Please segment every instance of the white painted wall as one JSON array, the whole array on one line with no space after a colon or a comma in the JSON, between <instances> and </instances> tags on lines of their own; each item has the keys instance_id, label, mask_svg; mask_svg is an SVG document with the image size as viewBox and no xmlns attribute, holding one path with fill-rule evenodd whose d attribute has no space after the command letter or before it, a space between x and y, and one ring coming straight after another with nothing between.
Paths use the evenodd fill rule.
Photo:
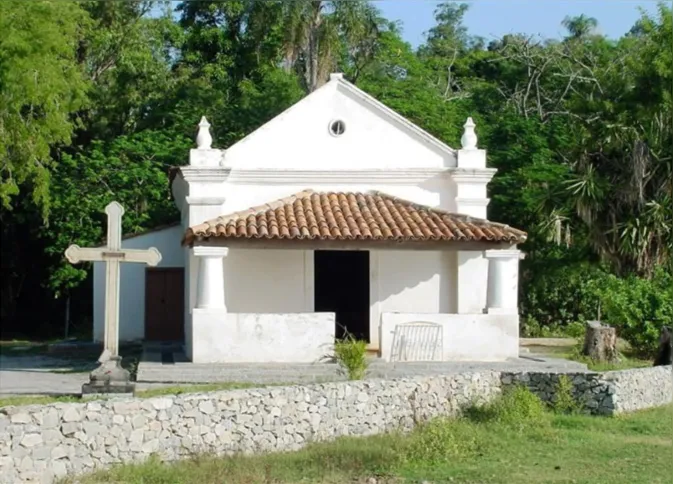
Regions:
<instances>
[{"instance_id":1,"label":"white painted wall","mask_svg":"<svg viewBox=\"0 0 673 484\"><path fill-rule=\"evenodd\" d=\"M119 335L120 341L130 341L144 338L145 294L145 264L131 263L122 263L120 274L120 318ZM128 238L122 241L122 248L145 249L156 247L162 255L162 260L157 267L184 267L184 250L180 245L183 233L183 228L178 225ZM102 341L104 337L105 265L103 262L95 262L93 269L93 313L94 324L93 337L94 341Z\"/></svg>"},{"instance_id":2,"label":"white painted wall","mask_svg":"<svg viewBox=\"0 0 673 484\"><path fill-rule=\"evenodd\" d=\"M313 296L311 290L309 306L307 303L307 284L312 285L312 281L305 277L305 251L281 250L256 250L230 249L224 260L225 303L228 311L232 313L300 313L313 311ZM310 252L310 263L312 267L312 252Z\"/></svg>"},{"instance_id":3,"label":"white painted wall","mask_svg":"<svg viewBox=\"0 0 673 484\"><path fill-rule=\"evenodd\" d=\"M195 225L218 216L232 213L268 203L275 200L293 195L309 188L315 191L354 191L365 192L371 190L376 190L417 203L434 207L448 209L451 201L454 197L454 193L448 177L444 178L429 175L425 181L416 183L412 182L391 184L374 180L367 180L333 183L319 177L309 182L269 183L261 184L228 182L210 183L198 181L192 182L190 190L202 194L199 196L225 196L226 200L215 208L218 214L213 217L212 212L207 214L202 209L198 212L193 211L189 225Z\"/></svg>"},{"instance_id":4,"label":"white painted wall","mask_svg":"<svg viewBox=\"0 0 673 484\"><path fill-rule=\"evenodd\" d=\"M447 313L456 311L452 292L456 290L452 282L455 269L455 253L451 251L397 251L388 250L384 251L373 251L370 255L370 264L374 266L370 272L370 300L371 304L370 319L370 337L372 349L379 349L379 326L382 314L388 312ZM476 290L486 290L485 282L482 288L476 287ZM475 286L481 286L481 281L474 281Z\"/></svg>"},{"instance_id":5,"label":"white painted wall","mask_svg":"<svg viewBox=\"0 0 673 484\"><path fill-rule=\"evenodd\" d=\"M407 251L378 251L379 275L378 286L379 290L380 312L450 313L454 309L450 307L451 301L451 294L450 273L453 268L452 251L417 251L409 250Z\"/></svg>"},{"instance_id":6,"label":"white painted wall","mask_svg":"<svg viewBox=\"0 0 673 484\"><path fill-rule=\"evenodd\" d=\"M304 313L314 311L314 251L230 249L223 262L225 286L225 303L229 313ZM455 254L450 251L370 251L370 327L371 349L378 349L380 315L385 312L447 313L454 311L452 278L454 270ZM486 292L486 281L476 279L471 283L475 291ZM193 270L191 286L196 287L197 272Z\"/></svg>"},{"instance_id":7,"label":"white painted wall","mask_svg":"<svg viewBox=\"0 0 673 484\"><path fill-rule=\"evenodd\" d=\"M456 300L457 302L456 312L464 314L480 313L486 306L486 292L488 276L488 262L483 256L483 252L457 251L454 256L457 278L455 290L457 294Z\"/></svg>"},{"instance_id":8,"label":"white painted wall","mask_svg":"<svg viewBox=\"0 0 673 484\"><path fill-rule=\"evenodd\" d=\"M371 168L386 169L416 167L441 167L456 166L456 156L447 148L442 150L391 118L386 112L376 108L372 104L340 82L330 82L257 130L226 151L225 159L226 166L249 169L266 168L282 168L335 170ZM328 128L332 120L342 120L347 126L342 136L333 136Z\"/></svg>"},{"instance_id":9,"label":"white painted wall","mask_svg":"<svg viewBox=\"0 0 673 484\"><path fill-rule=\"evenodd\" d=\"M439 324L441 328L442 339L441 344L443 361L501 361L511 358L517 358L519 353L519 315L489 314L443 314L383 313L381 320L380 334L381 342L381 357L386 361L390 361L396 327L401 324L424 322Z\"/></svg>"},{"instance_id":10,"label":"white painted wall","mask_svg":"<svg viewBox=\"0 0 673 484\"><path fill-rule=\"evenodd\" d=\"M258 314L230 313L220 310L194 309L193 314L193 338L192 359L193 363L276 363L280 362L315 363L320 361L332 351L335 334L334 313Z\"/></svg>"}]
</instances>

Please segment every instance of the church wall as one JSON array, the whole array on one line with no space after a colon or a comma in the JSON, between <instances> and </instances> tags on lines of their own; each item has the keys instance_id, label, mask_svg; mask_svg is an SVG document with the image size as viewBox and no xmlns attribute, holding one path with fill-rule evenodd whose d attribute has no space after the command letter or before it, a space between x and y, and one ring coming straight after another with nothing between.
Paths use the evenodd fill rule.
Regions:
<instances>
[{"instance_id":1,"label":"church wall","mask_svg":"<svg viewBox=\"0 0 673 484\"><path fill-rule=\"evenodd\" d=\"M456 166L456 156L448 150L440 148L393 120L389 116L338 83L330 83L286 111L227 150L225 157L226 167L251 169L264 168L337 170L370 168L387 169L418 167L443 167ZM346 128L342 135L336 136L330 133L329 126L335 120L342 120Z\"/></svg>"},{"instance_id":2,"label":"church wall","mask_svg":"<svg viewBox=\"0 0 673 484\"><path fill-rule=\"evenodd\" d=\"M455 258L452 251L377 251L371 259L372 263L377 264L377 277L371 280L376 286L372 292L371 331L372 347L379 348L379 326L382 314L389 312L416 313L449 313L454 312L451 281Z\"/></svg>"},{"instance_id":3,"label":"church wall","mask_svg":"<svg viewBox=\"0 0 673 484\"><path fill-rule=\"evenodd\" d=\"M501 361L519 356L519 317L515 314L451 314L399 311L401 312L384 312L381 317L380 337L381 358L387 361L404 361L406 355L426 354L434 348L434 359L441 361ZM429 328L412 330L401 325L423 323L432 325L439 331Z\"/></svg>"},{"instance_id":4,"label":"church wall","mask_svg":"<svg viewBox=\"0 0 673 484\"><path fill-rule=\"evenodd\" d=\"M283 250L258 250L230 249L228 255L224 259L225 301L229 313L291 313L312 312L313 299L311 290L310 307L308 307L307 290L305 283L310 282L305 279L306 264L305 251Z\"/></svg>"},{"instance_id":5,"label":"church wall","mask_svg":"<svg viewBox=\"0 0 673 484\"><path fill-rule=\"evenodd\" d=\"M129 341L144 338L145 306L145 264L127 263L122 263L120 275L120 294L119 337L121 341ZM181 243L183 229L180 225L129 238L122 241L122 248L147 249L155 246L162 255L162 260L157 267L184 267L184 253ZM102 341L104 337L104 321L105 277L106 273L105 264L101 262L94 262L94 320L93 337L94 341Z\"/></svg>"},{"instance_id":6,"label":"church wall","mask_svg":"<svg viewBox=\"0 0 673 484\"><path fill-rule=\"evenodd\" d=\"M274 201L308 189L316 191L352 191L365 192L371 190L375 190L420 204L448 210L455 196L453 187L449 179L436 177L417 184L388 183L372 181L366 182L336 183L316 182L272 184L228 184L224 183L200 186L194 183L193 191L203 197L212 196L224 196L226 200L220 209L220 215L230 214ZM205 221L192 217L189 224L194 225Z\"/></svg>"},{"instance_id":7,"label":"church wall","mask_svg":"<svg viewBox=\"0 0 673 484\"><path fill-rule=\"evenodd\" d=\"M451 257L452 251L417 251L410 250L406 251L378 251L379 267L379 298L382 312L418 312L447 313L453 310L450 306L450 274L453 264Z\"/></svg>"}]
</instances>

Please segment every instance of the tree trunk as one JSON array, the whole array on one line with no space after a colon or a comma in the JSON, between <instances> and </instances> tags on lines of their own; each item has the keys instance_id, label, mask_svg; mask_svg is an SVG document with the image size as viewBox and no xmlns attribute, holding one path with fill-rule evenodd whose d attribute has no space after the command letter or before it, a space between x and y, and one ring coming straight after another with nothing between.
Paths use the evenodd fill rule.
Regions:
<instances>
[{"instance_id":1,"label":"tree trunk","mask_svg":"<svg viewBox=\"0 0 673 484\"><path fill-rule=\"evenodd\" d=\"M313 18L311 19L311 23L309 35L307 77L307 85L309 94L318 88L319 60L319 30L321 21L320 12L320 7L318 4Z\"/></svg>"},{"instance_id":2,"label":"tree trunk","mask_svg":"<svg viewBox=\"0 0 673 484\"><path fill-rule=\"evenodd\" d=\"M673 364L673 331L671 327L663 326L660 335L660 342L656 357L654 362L654 366L669 365Z\"/></svg>"},{"instance_id":3,"label":"tree trunk","mask_svg":"<svg viewBox=\"0 0 673 484\"><path fill-rule=\"evenodd\" d=\"M598 321L591 321L587 323L584 345L582 354L596 361L614 361L617 359L616 336L616 332L615 328L603 325Z\"/></svg>"}]
</instances>

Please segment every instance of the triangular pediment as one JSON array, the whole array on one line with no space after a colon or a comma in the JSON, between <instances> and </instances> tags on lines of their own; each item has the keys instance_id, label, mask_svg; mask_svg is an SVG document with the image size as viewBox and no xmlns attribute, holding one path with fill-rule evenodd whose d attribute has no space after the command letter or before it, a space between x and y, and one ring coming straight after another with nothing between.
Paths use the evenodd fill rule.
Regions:
<instances>
[{"instance_id":1,"label":"triangular pediment","mask_svg":"<svg viewBox=\"0 0 673 484\"><path fill-rule=\"evenodd\" d=\"M332 80L229 148L225 155L225 164L233 169L323 169L327 170L356 169L442 168L456 166L456 152L451 148L344 79L334 75Z\"/></svg>"}]
</instances>

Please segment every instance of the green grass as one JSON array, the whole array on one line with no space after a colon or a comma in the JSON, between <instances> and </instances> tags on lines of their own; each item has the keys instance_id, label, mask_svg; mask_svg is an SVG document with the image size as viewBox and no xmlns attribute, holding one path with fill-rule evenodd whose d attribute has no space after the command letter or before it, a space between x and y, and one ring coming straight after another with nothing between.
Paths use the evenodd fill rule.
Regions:
<instances>
[{"instance_id":1,"label":"green grass","mask_svg":"<svg viewBox=\"0 0 673 484\"><path fill-rule=\"evenodd\" d=\"M28 395L24 396L13 396L0 398L0 408L10 406L17 406L38 404L43 405L54 403L66 403L79 402L82 400L77 396L39 396Z\"/></svg>"},{"instance_id":2,"label":"green grass","mask_svg":"<svg viewBox=\"0 0 673 484\"><path fill-rule=\"evenodd\" d=\"M643 358L639 355L634 354L626 342L622 340L618 340L619 361L609 363L594 361L582 355L581 352L583 341L583 337L576 340L569 340L567 345L546 346L542 345L529 345L527 347L531 353L539 354L576 361L587 365L588 369L601 372L636 368L651 367L653 364L653 360Z\"/></svg>"},{"instance_id":3,"label":"green grass","mask_svg":"<svg viewBox=\"0 0 673 484\"><path fill-rule=\"evenodd\" d=\"M0 340L0 354L7 356L18 356L39 355L47 353L48 343L44 342L34 342L22 340Z\"/></svg>"},{"instance_id":4,"label":"green grass","mask_svg":"<svg viewBox=\"0 0 673 484\"><path fill-rule=\"evenodd\" d=\"M136 391L135 396L139 398L149 398L168 395L176 395L188 393L207 392L251 388L258 388L271 385L265 385L237 382L222 382L224 383L181 385L169 386ZM0 398L0 407L38 404L42 404L74 402L86 402L77 396L13 396L11 397ZM282 385L280 383L272 385Z\"/></svg>"},{"instance_id":5,"label":"green grass","mask_svg":"<svg viewBox=\"0 0 673 484\"><path fill-rule=\"evenodd\" d=\"M673 472L673 449L672 440L673 406L650 410L616 418L575 415L555 415L541 410L538 404L526 396L513 405L501 404L470 413L470 417L457 420L438 419L422 426L407 435L398 433L364 438L342 438L330 443L315 443L298 452L249 457L239 456L221 458L202 456L172 464L165 464L153 459L141 465L123 465L79 479L82 483L194 484L237 483L364 483L374 476L379 483L423 482L486 483L537 483L645 484L670 483Z\"/></svg>"},{"instance_id":6,"label":"green grass","mask_svg":"<svg viewBox=\"0 0 673 484\"><path fill-rule=\"evenodd\" d=\"M653 361L641 358L631 352L629 348L624 348L618 349L619 355L618 361L610 362L605 362L595 361L581 354L581 346L577 345L565 353L561 353L565 358L587 364L588 369L599 372L620 370L637 368L650 367L653 365Z\"/></svg>"},{"instance_id":7,"label":"green grass","mask_svg":"<svg viewBox=\"0 0 673 484\"><path fill-rule=\"evenodd\" d=\"M177 395L187 393L207 392L239 389L264 387L270 385L264 385L248 383L234 382L224 382L222 383L205 384L183 385L179 385L167 387L162 387L145 390L137 391L135 395L140 398L148 398L167 395Z\"/></svg>"}]
</instances>

